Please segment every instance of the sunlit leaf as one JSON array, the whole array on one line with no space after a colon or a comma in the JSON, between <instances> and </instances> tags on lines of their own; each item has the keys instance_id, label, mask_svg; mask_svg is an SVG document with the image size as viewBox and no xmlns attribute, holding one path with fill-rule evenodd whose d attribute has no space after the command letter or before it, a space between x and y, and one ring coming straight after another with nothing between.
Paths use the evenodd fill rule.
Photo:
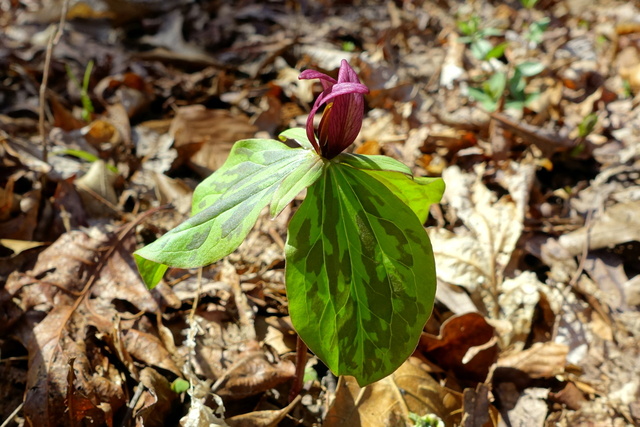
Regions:
<instances>
[{"instance_id":1,"label":"sunlit leaf","mask_svg":"<svg viewBox=\"0 0 640 427\"><path fill-rule=\"evenodd\" d=\"M411 170L405 165L397 160L387 156L373 155L366 155L343 153L336 158L340 163L364 170L383 184L414 211L423 224L428 216L430 204L439 202L444 191L444 182L441 178L416 177L411 176Z\"/></svg>"},{"instance_id":2,"label":"sunlit leaf","mask_svg":"<svg viewBox=\"0 0 640 427\"><path fill-rule=\"evenodd\" d=\"M515 68L524 76L530 77L538 74L543 71L545 67L542 63L534 61L528 61L520 64Z\"/></svg>"},{"instance_id":3,"label":"sunlit leaf","mask_svg":"<svg viewBox=\"0 0 640 427\"><path fill-rule=\"evenodd\" d=\"M334 159L336 161L343 164L347 164L358 169L373 170L379 170L400 172L404 174L411 175L411 169L397 160L387 156L379 155L367 155L347 153L342 153Z\"/></svg>"},{"instance_id":4,"label":"sunlit leaf","mask_svg":"<svg viewBox=\"0 0 640 427\"><path fill-rule=\"evenodd\" d=\"M296 194L317 179L321 172L323 161L314 151L298 148L291 148L275 140L250 139L237 142L232 149L225 164L197 187L193 197L192 217L154 242L136 252L136 259L143 277L148 286L154 286L161 277L161 269L152 263L169 265L182 268L192 268L210 264L229 254L239 246L254 225L261 210L271 202L273 215L278 213Z\"/></svg>"},{"instance_id":5,"label":"sunlit leaf","mask_svg":"<svg viewBox=\"0 0 640 427\"><path fill-rule=\"evenodd\" d=\"M418 177L410 177L396 172L382 171L367 171L365 172L382 183L390 190L415 213L421 223L425 222L428 216L430 206L434 203L438 203L441 199L445 189L444 181L440 178Z\"/></svg>"},{"instance_id":6,"label":"sunlit leaf","mask_svg":"<svg viewBox=\"0 0 640 427\"><path fill-rule=\"evenodd\" d=\"M402 364L415 348L423 327L431 312L436 288L433 255L429 239L416 214L387 187L368 173L346 165L331 162L322 177L308 189L307 197L290 222L286 251L286 282L290 314L294 326L305 343L337 375L354 375L361 385L368 384L389 374Z\"/></svg>"},{"instance_id":7,"label":"sunlit leaf","mask_svg":"<svg viewBox=\"0 0 640 427\"><path fill-rule=\"evenodd\" d=\"M306 134L306 130L303 128L292 128L286 130L279 134L279 139L283 141L289 140L293 140L297 142L301 147L310 150L314 150L313 146L309 140Z\"/></svg>"}]
</instances>

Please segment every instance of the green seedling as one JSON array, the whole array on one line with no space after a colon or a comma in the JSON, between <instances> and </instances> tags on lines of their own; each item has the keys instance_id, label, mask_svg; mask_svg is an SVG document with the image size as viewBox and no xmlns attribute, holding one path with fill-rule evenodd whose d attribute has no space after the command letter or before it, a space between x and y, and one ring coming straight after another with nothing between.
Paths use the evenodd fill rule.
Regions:
<instances>
[{"instance_id":1,"label":"green seedling","mask_svg":"<svg viewBox=\"0 0 640 427\"><path fill-rule=\"evenodd\" d=\"M494 73L480 88L469 88L469 95L481 104L484 109L491 112L495 111L498 107L502 98L505 97L504 108L521 110L537 98L540 94L539 92L529 93L525 92L527 82L525 78L533 76L538 74L544 70L544 65L537 62L525 62L516 66L510 78L508 78L505 72Z\"/></svg>"},{"instance_id":2,"label":"green seedling","mask_svg":"<svg viewBox=\"0 0 640 427\"><path fill-rule=\"evenodd\" d=\"M342 50L345 52L354 52L356 48L356 46L354 42L350 41L343 41L342 44Z\"/></svg>"},{"instance_id":3,"label":"green seedling","mask_svg":"<svg viewBox=\"0 0 640 427\"><path fill-rule=\"evenodd\" d=\"M591 113L584 117L580 124L578 126L578 133L580 138L584 138L588 136L594 129L598 121L597 113Z\"/></svg>"},{"instance_id":4,"label":"green seedling","mask_svg":"<svg viewBox=\"0 0 640 427\"><path fill-rule=\"evenodd\" d=\"M546 17L534 22L529 26L528 31L524 34L524 38L529 41L535 45L541 44L543 35L546 30L551 22L549 18Z\"/></svg>"},{"instance_id":5,"label":"green seedling","mask_svg":"<svg viewBox=\"0 0 640 427\"><path fill-rule=\"evenodd\" d=\"M289 223L285 252L285 279L291 320L301 339L336 375L353 375L362 387L389 375L401 365L414 350L434 304L436 281L433 251L423 224L427 218L430 204L439 202L445 187L442 179L413 177L409 168L390 157L349 154L343 152L356 138L361 128L364 111L364 94L369 91L346 61L342 61L337 80L313 70L305 70L300 79L320 79L323 89L310 112L305 129L290 129L280 134L280 140L252 139L236 142L223 166L200 184L194 192L191 218L134 254L141 275L150 288L158 283L168 267L193 268L210 264L233 252L248 235L263 208L269 206L274 218L306 187L308 194ZM325 106L316 136L312 120L321 106Z\"/></svg>"},{"instance_id":6,"label":"green seedling","mask_svg":"<svg viewBox=\"0 0 640 427\"><path fill-rule=\"evenodd\" d=\"M75 149L57 149L50 154L57 156L66 156L64 155L75 157L92 163L98 160L100 158L93 154L83 150ZM105 166L111 171L117 174L119 172L116 166L108 164Z\"/></svg>"},{"instance_id":7,"label":"green seedling","mask_svg":"<svg viewBox=\"0 0 640 427\"><path fill-rule=\"evenodd\" d=\"M88 89L90 81L90 77L94 63L92 59L88 63L84 73L82 85L81 85L76 76L68 65L65 65L66 71L69 79L73 81L80 91L82 105L83 105L82 113L82 117L86 122L90 122L94 111L93 105L89 96Z\"/></svg>"},{"instance_id":8,"label":"green seedling","mask_svg":"<svg viewBox=\"0 0 640 427\"><path fill-rule=\"evenodd\" d=\"M433 414L428 414L421 416L414 413L409 413L409 419L413 422L415 427L445 427L444 422L437 415Z\"/></svg>"},{"instance_id":9,"label":"green seedling","mask_svg":"<svg viewBox=\"0 0 640 427\"><path fill-rule=\"evenodd\" d=\"M171 390L178 394L185 392L190 388L190 383L182 378L178 378L172 382L171 385Z\"/></svg>"},{"instance_id":10,"label":"green seedling","mask_svg":"<svg viewBox=\"0 0 640 427\"><path fill-rule=\"evenodd\" d=\"M538 2L540 0L520 0L521 5L525 8L528 9L533 9Z\"/></svg>"},{"instance_id":11,"label":"green seedling","mask_svg":"<svg viewBox=\"0 0 640 427\"><path fill-rule=\"evenodd\" d=\"M480 28L480 18L476 15L473 16L467 20L461 20L457 22L458 29L464 35L458 40L462 43L468 44L473 55L480 60L488 60L492 58L498 58L502 56L507 45L506 43L502 43L495 46L488 40L488 37L495 36L501 36L502 32L495 28Z\"/></svg>"}]
</instances>

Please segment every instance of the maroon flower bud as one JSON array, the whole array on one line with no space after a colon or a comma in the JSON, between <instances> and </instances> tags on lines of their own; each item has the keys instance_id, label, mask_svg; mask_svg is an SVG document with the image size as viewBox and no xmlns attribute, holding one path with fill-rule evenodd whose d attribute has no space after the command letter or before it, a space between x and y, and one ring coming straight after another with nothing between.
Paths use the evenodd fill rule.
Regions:
<instances>
[{"instance_id":1,"label":"maroon flower bud","mask_svg":"<svg viewBox=\"0 0 640 427\"><path fill-rule=\"evenodd\" d=\"M318 96L308 117L306 125L306 131L308 138L319 154L328 159L333 158L353 143L361 128L364 112L364 94L369 92L368 88L360 82L357 75L346 60L342 60L337 81L329 76L314 70L305 70L300 74L299 79L320 79L323 87L322 93ZM316 141L313 124L313 120L316 113L323 104L326 104L318 130L318 140Z\"/></svg>"}]
</instances>

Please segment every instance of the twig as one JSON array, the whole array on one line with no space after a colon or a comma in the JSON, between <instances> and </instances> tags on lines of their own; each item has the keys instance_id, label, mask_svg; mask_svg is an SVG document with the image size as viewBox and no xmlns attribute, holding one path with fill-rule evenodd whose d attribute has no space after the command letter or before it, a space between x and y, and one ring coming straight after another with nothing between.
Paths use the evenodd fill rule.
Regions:
<instances>
[{"instance_id":1,"label":"twig","mask_svg":"<svg viewBox=\"0 0 640 427\"><path fill-rule=\"evenodd\" d=\"M582 252L577 269L574 274L569 283L569 287L575 288L577 283L580 276L584 270L585 263L588 256L590 246L591 242L592 221L594 210L589 210L586 217L585 224L586 231L585 236L585 240L583 245Z\"/></svg>"},{"instance_id":2,"label":"twig","mask_svg":"<svg viewBox=\"0 0 640 427\"><path fill-rule=\"evenodd\" d=\"M307 346L302 339L298 335L296 346L296 368L295 375L292 386L290 390L289 397L289 402L292 402L300 393L302 389L305 370L308 355L307 352L308 347Z\"/></svg>"},{"instance_id":3,"label":"twig","mask_svg":"<svg viewBox=\"0 0 640 427\"><path fill-rule=\"evenodd\" d=\"M203 268L199 267L197 273L197 289L194 298L188 321L189 328L188 337L188 345L192 346L188 354L188 369L191 374L196 363L195 358L196 337L198 328L195 318L196 313L199 302L200 295L202 291L202 282ZM194 389L193 379L190 377L189 379L191 391Z\"/></svg>"},{"instance_id":4,"label":"twig","mask_svg":"<svg viewBox=\"0 0 640 427\"><path fill-rule=\"evenodd\" d=\"M133 411L143 392L145 387L141 381L137 387L134 395L131 400L127 405L127 410L122 420L121 427L125 427L133 415Z\"/></svg>"},{"instance_id":5,"label":"twig","mask_svg":"<svg viewBox=\"0 0 640 427\"><path fill-rule=\"evenodd\" d=\"M45 101L50 69L51 60L54 47L59 41L63 32L68 8L69 0L64 0L63 2L59 24L49 37L46 50L42 81L39 90L39 131L42 141L43 162L48 162L48 150L47 137L45 133L45 125L44 121L45 111Z\"/></svg>"},{"instance_id":6,"label":"twig","mask_svg":"<svg viewBox=\"0 0 640 427\"><path fill-rule=\"evenodd\" d=\"M17 415L24 405L24 402L22 402L5 420L0 426L1 427L7 427L12 420Z\"/></svg>"}]
</instances>

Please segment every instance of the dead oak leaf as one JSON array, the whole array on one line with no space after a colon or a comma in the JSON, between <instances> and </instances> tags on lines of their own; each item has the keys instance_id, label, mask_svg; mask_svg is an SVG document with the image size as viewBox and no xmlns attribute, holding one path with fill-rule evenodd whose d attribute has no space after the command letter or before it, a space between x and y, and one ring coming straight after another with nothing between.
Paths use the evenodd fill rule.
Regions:
<instances>
[{"instance_id":1,"label":"dead oak leaf","mask_svg":"<svg viewBox=\"0 0 640 427\"><path fill-rule=\"evenodd\" d=\"M359 425L373 427L393 425L410 425L409 413L422 414L435 414L447 425L459 425L461 420L462 397L460 393L444 388L420 367L420 359L410 358L399 369L389 376L364 388L359 387L354 378L349 376L340 377L335 397L325 419L324 427L347 427Z\"/></svg>"},{"instance_id":2,"label":"dead oak leaf","mask_svg":"<svg viewBox=\"0 0 640 427\"><path fill-rule=\"evenodd\" d=\"M177 376L181 377L181 372L169 353L162 343L160 339L153 335L133 329L123 331L122 340L127 351L132 357L148 365L161 368L171 372Z\"/></svg>"},{"instance_id":3,"label":"dead oak leaf","mask_svg":"<svg viewBox=\"0 0 640 427\"><path fill-rule=\"evenodd\" d=\"M531 348L500 357L497 363L497 367L504 368L515 368L527 374L532 378L548 378L563 373L567 362L566 360L569 349L568 345L551 342L546 342L544 343L536 343Z\"/></svg>"}]
</instances>

